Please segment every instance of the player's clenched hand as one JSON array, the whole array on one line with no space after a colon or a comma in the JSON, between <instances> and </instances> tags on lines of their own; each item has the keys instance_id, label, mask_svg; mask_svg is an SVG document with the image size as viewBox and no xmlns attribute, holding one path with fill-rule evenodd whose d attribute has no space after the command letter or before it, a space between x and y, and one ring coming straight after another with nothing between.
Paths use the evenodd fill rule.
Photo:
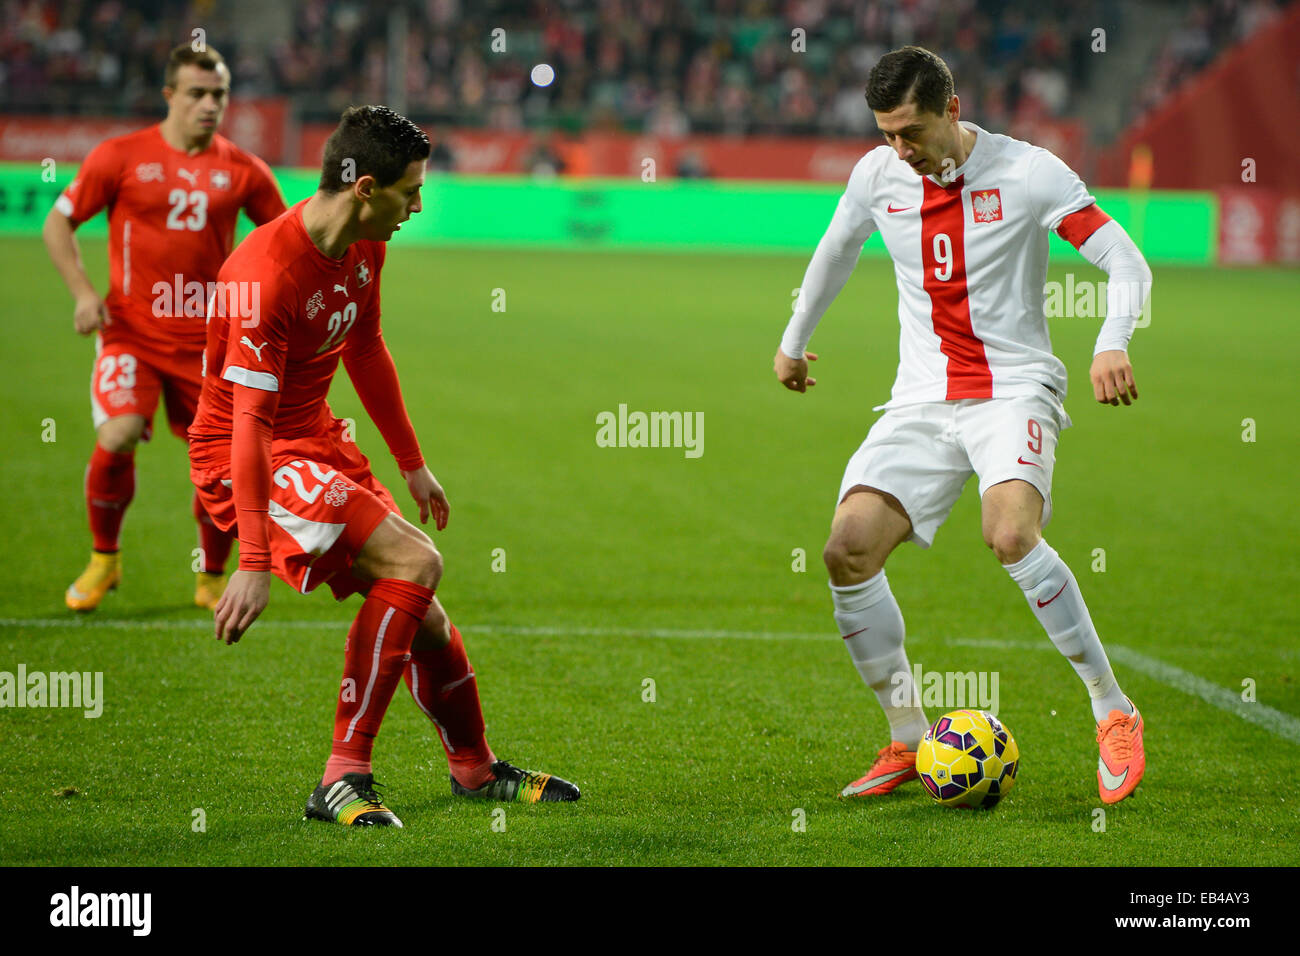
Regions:
<instances>
[{"instance_id":1,"label":"player's clenched hand","mask_svg":"<svg viewBox=\"0 0 1300 956\"><path fill-rule=\"evenodd\" d=\"M816 385L816 379L808 377L808 361L816 361L819 356L810 352L805 352L805 358L796 359L790 358L779 347L774 359L774 370L778 378L784 386L791 390L801 392L806 392L807 387Z\"/></svg>"},{"instance_id":2,"label":"player's clenched hand","mask_svg":"<svg viewBox=\"0 0 1300 956\"><path fill-rule=\"evenodd\" d=\"M418 469L403 474L413 498L419 506L421 523L427 523L430 515L434 516L436 528L440 531L444 530L449 519L450 506L442 488L426 465Z\"/></svg>"},{"instance_id":3,"label":"player's clenched hand","mask_svg":"<svg viewBox=\"0 0 1300 956\"><path fill-rule=\"evenodd\" d=\"M1122 350L1109 350L1097 353L1092 364L1090 374L1095 396L1098 402L1117 406L1122 401L1124 405L1129 405L1139 397L1134 381L1133 370L1126 352Z\"/></svg>"},{"instance_id":4,"label":"player's clenched hand","mask_svg":"<svg viewBox=\"0 0 1300 956\"><path fill-rule=\"evenodd\" d=\"M228 645L237 642L265 608L269 599L270 572L262 572L238 570L232 574L225 590L214 610L216 637Z\"/></svg>"},{"instance_id":5,"label":"player's clenched hand","mask_svg":"<svg viewBox=\"0 0 1300 956\"><path fill-rule=\"evenodd\" d=\"M76 302L74 313L74 326L77 332L82 335L88 335L110 324L110 319L106 304L96 293L79 298Z\"/></svg>"}]
</instances>

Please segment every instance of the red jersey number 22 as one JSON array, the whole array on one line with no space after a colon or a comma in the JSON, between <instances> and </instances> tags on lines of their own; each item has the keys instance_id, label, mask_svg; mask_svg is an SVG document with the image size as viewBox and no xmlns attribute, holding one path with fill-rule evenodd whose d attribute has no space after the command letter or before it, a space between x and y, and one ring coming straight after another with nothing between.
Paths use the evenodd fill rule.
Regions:
<instances>
[{"instance_id":1,"label":"red jersey number 22","mask_svg":"<svg viewBox=\"0 0 1300 956\"><path fill-rule=\"evenodd\" d=\"M332 313L328 320L328 333L325 340L315 354L321 354L336 345L349 331L357 317L357 307L355 303L349 301L343 311Z\"/></svg>"}]
</instances>

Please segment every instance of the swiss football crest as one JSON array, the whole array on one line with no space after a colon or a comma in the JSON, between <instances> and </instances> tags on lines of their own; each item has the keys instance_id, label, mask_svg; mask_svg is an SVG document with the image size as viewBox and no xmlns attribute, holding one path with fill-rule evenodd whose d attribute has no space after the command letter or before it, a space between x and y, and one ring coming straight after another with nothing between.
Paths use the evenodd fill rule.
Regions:
<instances>
[{"instance_id":1,"label":"swiss football crest","mask_svg":"<svg viewBox=\"0 0 1300 956\"><path fill-rule=\"evenodd\" d=\"M999 221L1003 219L999 188L985 190L974 190L971 195L974 221L978 223Z\"/></svg>"},{"instance_id":2,"label":"swiss football crest","mask_svg":"<svg viewBox=\"0 0 1300 956\"><path fill-rule=\"evenodd\" d=\"M354 272L358 282L358 287L363 287L369 283L372 277L372 273L367 263L363 260L356 265Z\"/></svg>"},{"instance_id":3,"label":"swiss football crest","mask_svg":"<svg viewBox=\"0 0 1300 956\"><path fill-rule=\"evenodd\" d=\"M229 190L231 183L231 175L229 171L223 170L210 170L210 188L216 190Z\"/></svg>"},{"instance_id":4,"label":"swiss football crest","mask_svg":"<svg viewBox=\"0 0 1300 956\"><path fill-rule=\"evenodd\" d=\"M314 319L324 306L323 295L322 290L317 290L306 304L305 309L308 321Z\"/></svg>"},{"instance_id":5,"label":"swiss football crest","mask_svg":"<svg viewBox=\"0 0 1300 956\"><path fill-rule=\"evenodd\" d=\"M355 491L356 487L348 483L341 477L334 479L330 487L325 493L324 498L325 502L337 508L347 503L349 491Z\"/></svg>"},{"instance_id":6,"label":"swiss football crest","mask_svg":"<svg viewBox=\"0 0 1300 956\"><path fill-rule=\"evenodd\" d=\"M159 182L164 181L165 177L162 163L140 163L136 168L137 179L143 183L158 181Z\"/></svg>"}]
</instances>

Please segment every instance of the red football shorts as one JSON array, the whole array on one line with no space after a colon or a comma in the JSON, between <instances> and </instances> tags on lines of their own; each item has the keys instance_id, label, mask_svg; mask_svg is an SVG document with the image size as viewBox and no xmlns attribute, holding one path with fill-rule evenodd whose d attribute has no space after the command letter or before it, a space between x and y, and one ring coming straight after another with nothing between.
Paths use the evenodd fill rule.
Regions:
<instances>
[{"instance_id":1,"label":"red football shorts","mask_svg":"<svg viewBox=\"0 0 1300 956\"><path fill-rule=\"evenodd\" d=\"M201 389L202 342L192 346L180 344L168 355L127 341L108 344L99 341L91 381L91 400L93 423L96 429L113 417L129 414L142 415L146 420L144 441L152 437L152 421L161 396L164 400L170 430L183 440L195 414Z\"/></svg>"},{"instance_id":2,"label":"red football shorts","mask_svg":"<svg viewBox=\"0 0 1300 956\"><path fill-rule=\"evenodd\" d=\"M327 435L272 441L272 485L269 506L269 540L272 572L296 590L306 594L327 580L337 600L368 589L368 585L350 572L353 563L374 530L390 514L401 514L390 492L372 475L369 462L353 442L342 440L345 424L337 419ZM225 531L235 527L236 513L228 472L194 468L190 473L202 502L215 523Z\"/></svg>"}]
</instances>

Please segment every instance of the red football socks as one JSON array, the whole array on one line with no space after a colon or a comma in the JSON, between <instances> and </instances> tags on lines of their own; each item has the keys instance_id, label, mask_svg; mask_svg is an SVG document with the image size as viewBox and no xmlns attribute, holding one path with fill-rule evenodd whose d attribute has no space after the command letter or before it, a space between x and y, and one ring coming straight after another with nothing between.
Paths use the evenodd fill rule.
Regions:
<instances>
[{"instance_id":1,"label":"red football socks","mask_svg":"<svg viewBox=\"0 0 1300 956\"><path fill-rule=\"evenodd\" d=\"M133 497L135 489L134 452L117 453L108 451L96 444L86 471L85 488L94 551L113 553L119 550L120 531L126 509Z\"/></svg>"},{"instance_id":2,"label":"red football socks","mask_svg":"<svg viewBox=\"0 0 1300 956\"><path fill-rule=\"evenodd\" d=\"M393 694L407 667L412 640L433 599L433 591L420 585L396 579L380 579L373 584L349 632L345 654L345 665L335 719L333 746L321 784L333 783L346 773L371 773L371 749Z\"/></svg>"},{"instance_id":3,"label":"red football socks","mask_svg":"<svg viewBox=\"0 0 1300 956\"><path fill-rule=\"evenodd\" d=\"M201 551L202 570L208 573L219 574L223 571L236 537L234 532L226 532L217 527L205 510L196 492L192 500L192 510L198 524L199 540Z\"/></svg>"},{"instance_id":4,"label":"red football socks","mask_svg":"<svg viewBox=\"0 0 1300 956\"><path fill-rule=\"evenodd\" d=\"M434 722L447 755L451 772L457 782L469 789L476 789L494 779L491 768L495 758L485 738L485 729L474 672L468 660L462 638L457 628L450 624L451 640L447 646L434 650L412 651L405 677L409 689L422 711Z\"/></svg>"}]
</instances>

